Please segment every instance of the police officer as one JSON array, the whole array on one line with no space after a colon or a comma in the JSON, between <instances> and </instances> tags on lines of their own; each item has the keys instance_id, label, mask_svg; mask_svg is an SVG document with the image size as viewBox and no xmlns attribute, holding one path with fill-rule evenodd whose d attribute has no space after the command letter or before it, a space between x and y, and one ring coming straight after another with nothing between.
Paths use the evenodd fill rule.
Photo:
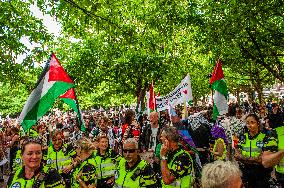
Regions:
<instances>
[{"instance_id":1,"label":"police officer","mask_svg":"<svg viewBox=\"0 0 284 188\"><path fill-rule=\"evenodd\" d=\"M114 187L116 188L127 187L133 187L137 188L142 187L151 187L155 188L157 187L156 183L157 181L153 170L149 164L144 160L142 160L139 156L138 143L136 139L134 138L129 138L124 141L123 148L123 152L124 158L123 158L119 161L115 177L115 182Z\"/></svg>"},{"instance_id":2,"label":"police officer","mask_svg":"<svg viewBox=\"0 0 284 188\"><path fill-rule=\"evenodd\" d=\"M46 161L46 165L43 167L46 169L53 168L55 169L63 176L67 183L67 187L69 183L68 182L69 178L68 173L71 169L70 167L72 162L72 159L68 152L69 152L66 145L63 144L63 140L62 133L61 131L53 131L51 135L52 141L52 145L49 146L47 152L46 156L44 158Z\"/></svg>"},{"instance_id":3,"label":"police officer","mask_svg":"<svg viewBox=\"0 0 284 188\"><path fill-rule=\"evenodd\" d=\"M23 145L21 153L22 153L22 158L24 166L19 169L13 174L9 178L7 185L10 188L19 188L23 187L28 188L42 188L47 187L60 188L64 188L65 186L63 179L58 172L54 169L49 169L45 171L42 167L41 163L42 159L42 146L40 142L36 140L32 139L27 139Z\"/></svg>"},{"instance_id":4,"label":"police officer","mask_svg":"<svg viewBox=\"0 0 284 188\"><path fill-rule=\"evenodd\" d=\"M72 188L86 187L91 188L95 188L96 186L96 165L95 160L93 156L93 146L92 142L88 139L84 137L83 137L76 142L76 150L77 156L76 167L73 172L72 174L71 185Z\"/></svg>"},{"instance_id":5,"label":"police officer","mask_svg":"<svg viewBox=\"0 0 284 188\"><path fill-rule=\"evenodd\" d=\"M244 184L248 187L264 188L269 187L269 182L271 169L266 169L262 164L262 153L264 142L266 135L260 132L260 122L258 116L254 114L250 114L246 117L246 121L248 132L246 132L242 135L240 137L238 145L236 149L235 159L239 162L241 170L243 174L242 178Z\"/></svg>"},{"instance_id":6,"label":"police officer","mask_svg":"<svg viewBox=\"0 0 284 188\"><path fill-rule=\"evenodd\" d=\"M113 187L115 177L116 165L116 161L120 159L121 157L115 153L112 149L109 148L108 138L106 134L99 134L97 138L98 142L99 142L98 147L98 149L95 158L96 163L97 183L97 188L103 187L104 188L109 188Z\"/></svg>"},{"instance_id":7,"label":"police officer","mask_svg":"<svg viewBox=\"0 0 284 188\"><path fill-rule=\"evenodd\" d=\"M268 133L267 138L264 143L264 151L262 157L262 163L266 168L273 167L274 167L276 172L275 173L277 180L281 185L283 188L284 186L284 126L281 126L276 128Z\"/></svg>"},{"instance_id":8,"label":"police officer","mask_svg":"<svg viewBox=\"0 0 284 188\"><path fill-rule=\"evenodd\" d=\"M192 187L194 183L194 176L193 161L189 153L185 150L180 147L178 143L179 139L179 135L175 127L166 127L162 129L161 138L162 144L160 153L161 159L162 186L164 188L175 188L173 187L185 188Z\"/></svg>"}]
</instances>

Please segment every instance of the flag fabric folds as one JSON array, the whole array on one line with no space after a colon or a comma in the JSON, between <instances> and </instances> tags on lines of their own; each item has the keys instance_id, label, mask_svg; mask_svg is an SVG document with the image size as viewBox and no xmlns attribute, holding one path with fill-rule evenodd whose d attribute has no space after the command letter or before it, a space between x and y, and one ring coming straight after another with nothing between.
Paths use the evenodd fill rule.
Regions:
<instances>
[{"instance_id":1,"label":"flag fabric folds","mask_svg":"<svg viewBox=\"0 0 284 188\"><path fill-rule=\"evenodd\" d=\"M149 95L150 93L149 99L149 103L148 104L149 108L151 111L155 111L156 105L155 99L156 101L155 97L154 86L153 81L152 84L150 86Z\"/></svg>"},{"instance_id":2,"label":"flag fabric folds","mask_svg":"<svg viewBox=\"0 0 284 188\"><path fill-rule=\"evenodd\" d=\"M86 129L86 127L85 127L81 111L79 107L79 106L75 92L75 90L76 89L72 88L70 89L64 94L59 97L62 101L70 106L76 113L78 118L76 119L78 119L78 123L79 123L81 127L81 131L83 131L83 133Z\"/></svg>"},{"instance_id":3,"label":"flag fabric folds","mask_svg":"<svg viewBox=\"0 0 284 188\"><path fill-rule=\"evenodd\" d=\"M212 89L214 93L213 98L214 103L213 106L213 119L216 120L219 115L223 115L227 113L228 111L228 106L227 102L228 98L228 90L227 85L224 79L224 76L222 68L222 64L220 59L218 59L210 80L211 89Z\"/></svg>"},{"instance_id":4,"label":"flag fabric folds","mask_svg":"<svg viewBox=\"0 0 284 188\"><path fill-rule=\"evenodd\" d=\"M73 82L60 63L54 54L52 53L49 60L46 65L41 75L40 76L34 89L27 100L21 113L19 118L19 122L25 131L31 128L53 105L54 101L68 90L74 86Z\"/></svg>"},{"instance_id":5,"label":"flag fabric folds","mask_svg":"<svg viewBox=\"0 0 284 188\"><path fill-rule=\"evenodd\" d=\"M147 103L147 112L148 116L149 116L151 112L156 110L156 99L154 90L154 86L153 81L150 86L149 91L147 91L145 97L146 95Z\"/></svg>"}]
</instances>

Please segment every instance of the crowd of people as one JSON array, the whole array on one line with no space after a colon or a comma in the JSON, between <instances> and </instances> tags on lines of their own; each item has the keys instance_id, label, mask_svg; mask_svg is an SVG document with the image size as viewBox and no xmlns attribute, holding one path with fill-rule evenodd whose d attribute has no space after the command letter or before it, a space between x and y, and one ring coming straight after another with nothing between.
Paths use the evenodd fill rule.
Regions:
<instances>
[{"instance_id":1,"label":"crowd of people","mask_svg":"<svg viewBox=\"0 0 284 188\"><path fill-rule=\"evenodd\" d=\"M1 119L0 144L0 162L1 172L0 181L9 188L34 188L51 187L58 188L65 187L100 188L141 187L166 188L170 187L235 188L246 187L251 188L284 187L284 117L282 107L276 103L245 105L239 105L232 102L226 115L219 116L217 120L212 119L212 107L187 107L187 113L177 106L173 115L167 111L146 114L136 113L133 109L110 110L92 110L83 112L84 125L80 124L75 112L63 112L57 109L52 111L40 119L31 129L24 131L17 121L17 117L7 117ZM9 177L6 182L5 176Z\"/></svg>"}]
</instances>

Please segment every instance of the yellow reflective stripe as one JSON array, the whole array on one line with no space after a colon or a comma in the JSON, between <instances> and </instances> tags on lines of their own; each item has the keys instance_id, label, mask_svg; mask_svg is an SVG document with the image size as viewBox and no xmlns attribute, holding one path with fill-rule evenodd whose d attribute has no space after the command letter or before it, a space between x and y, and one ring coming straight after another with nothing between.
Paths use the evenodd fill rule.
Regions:
<instances>
[{"instance_id":1,"label":"yellow reflective stripe","mask_svg":"<svg viewBox=\"0 0 284 188\"><path fill-rule=\"evenodd\" d=\"M99 167L103 168L111 166L115 167L115 164L111 163L100 163L102 164L98 164L97 167L98 169Z\"/></svg>"},{"instance_id":2,"label":"yellow reflective stripe","mask_svg":"<svg viewBox=\"0 0 284 188\"><path fill-rule=\"evenodd\" d=\"M112 170L108 171L104 171L98 174L98 178L110 176L114 176L116 171L115 170Z\"/></svg>"},{"instance_id":3,"label":"yellow reflective stripe","mask_svg":"<svg viewBox=\"0 0 284 188\"><path fill-rule=\"evenodd\" d=\"M62 159L55 160L51 160L51 163L62 162L63 162L71 159L68 158L60 158Z\"/></svg>"},{"instance_id":4,"label":"yellow reflective stripe","mask_svg":"<svg viewBox=\"0 0 284 188\"><path fill-rule=\"evenodd\" d=\"M261 150L261 148L254 148L246 147L242 147L243 152L244 151L249 152L251 151L252 152L260 152Z\"/></svg>"}]
</instances>

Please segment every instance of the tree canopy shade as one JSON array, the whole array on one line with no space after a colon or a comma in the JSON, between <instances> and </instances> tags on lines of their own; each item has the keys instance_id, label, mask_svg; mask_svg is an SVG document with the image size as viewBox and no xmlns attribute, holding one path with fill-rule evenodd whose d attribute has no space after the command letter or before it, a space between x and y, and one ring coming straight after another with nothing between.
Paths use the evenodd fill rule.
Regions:
<instances>
[{"instance_id":1,"label":"tree canopy shade","mask_svg":"<svg viewBox=\"0 0 284 188\"><path fill-rule=\"evenodd\" d=\"M203 21L201 27L203 35L199 39L200 44L203 44L205 52L208 51L212 51L216 55L223 56L224 64L233 67L237 70L242 69L248 70L249 65L262 69L266 69L273 77L283 81L284 77L283 66L283 53L284 49L283 43L284 29L283 15L284 7L283 2L275 0L270 1L247 1L243 0L237 1L208 1L204 0L201 4L201 17Z\"/></svg>"},{"instance_id":2,"label":"tree canopy shade","mask_svg":"<svg viewBox=\"0 0 284 188\"><path fill-rule=\"evenodd\" d=\"M25 79L22 73L26 71L23 67L32 67L34 62L42 61L46 54L43 47L38 47L32 50L27 48L22 41L23 38L27 38L31 42L35 42L43 46L47 41L51 40L51 36L46 32L46 29L43 25L42 20L35 18L30 11L31 1L22 1L16 0L14 1L1 1L0 4L1 8L0 13L0 20L1 24L0 29L0 69L2 74L0 74L0 81L10 81L19 82ZM17 64L16 59L21 53L26 55L21 65Z\"/></svg>"},{"instance_id":3,"label":"tree canopy shade","mask_svg":"<svg viewBox=\"0 0 284 188\"><path fill-rule=\"evenodd\" d=\"M30 11L32 0L26 1L15 0L1 2L1 21L0 34L1 66L1 83L20 82L24 85L10 85L14 87L28 86L24 89L28 91L40 71L32 66L36 62L45 60L51 50L54 51L69 74L75 82L79 100L83 108L90 107L94 105L117 105L121 103L131 103L144 98L146 91L153 79L157 91L164 95L173 89L188 72L191 76L193 96L197 100L209 94L207 74L212 72L217 57L222 57L225 78L232 93L237 93L243 90L255 90L261 93L262 88L267 84L271 84L276 79L284 81L283 62L284 41L283 17L284 7L283 2L274 0L270 1L250 1L241 0L237 1L181 0L118 0L114 1L106 0L93 1L89 0L37 0L36 5L45 13L55 17L62 27L61 36L55 39L46 30L41 20L34 17ZM37 42L42 46L29 51L20 41L21 37L26 37L32 42ZM28 55L22 64L15 63L15 59L21 52Z\"/></svg>"}]
</instances>

